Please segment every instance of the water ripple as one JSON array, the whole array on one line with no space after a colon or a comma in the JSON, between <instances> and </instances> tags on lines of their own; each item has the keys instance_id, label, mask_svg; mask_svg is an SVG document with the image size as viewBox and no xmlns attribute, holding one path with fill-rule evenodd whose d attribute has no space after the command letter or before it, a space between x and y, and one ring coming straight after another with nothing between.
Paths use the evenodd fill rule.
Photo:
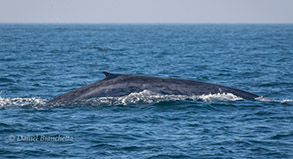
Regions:
<instances>
[{"instance_id":1,"label":"water ripple","mask_svg":"<svg viewBox=\"0 0 293 159\"><path fill-rule=\"evenodd\" d=\"M0 24L0 31L0 121L0 158L227 158L264 158L268 159L283 158L293 158L293 135L293 102L292 75L293 25L228 24L220 25L211 24L189 25L165 25L149 24L145 25L71 24ZM83 105L67 105L56 107L44 107L47 101L58 95L104 78L102 71L130 74L136 74L172 78L191 79L220 84L242 89L263 96L255 101L246 101L229 94L218 94L192 97L180 96L164 96L145 91L118 98L109 98L95 99ZM69 136L74 140L70 142L27 142L17 141L18 135L30 137L37 135L46 135L50 137Z\"/></svg>"}]
</instances>

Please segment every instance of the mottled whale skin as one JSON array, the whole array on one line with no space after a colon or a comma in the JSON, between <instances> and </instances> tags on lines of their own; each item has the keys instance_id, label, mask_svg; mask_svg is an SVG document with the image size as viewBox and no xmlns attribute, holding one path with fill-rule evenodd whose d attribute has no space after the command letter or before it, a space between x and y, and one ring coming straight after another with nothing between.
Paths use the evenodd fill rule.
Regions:
<instances>
[{"instance_id":1,"label":"mottled whale skin","mask_svg":"<svg viewBox=\"0 0 293 159\"><path fill-rule=\"evenodd\" d=\"M248 92L233 88L215 84L197 81L180 79L152 77L136 75L120 74L115 74L106 72L102 72L106 75L105 79L99 81L82 87L71 91L56 97L48 102L49 105L57 103L61 104L69 104L92 98L105 97L119 97L127 95L131 93L145 91L143 90L148 90L152 92L161 94L166 95L185 95L189 96L196 95L204 95L222 93L231 93L237 96L247 100L254 100L260 96Z\"/></svg>"}]
</instances>

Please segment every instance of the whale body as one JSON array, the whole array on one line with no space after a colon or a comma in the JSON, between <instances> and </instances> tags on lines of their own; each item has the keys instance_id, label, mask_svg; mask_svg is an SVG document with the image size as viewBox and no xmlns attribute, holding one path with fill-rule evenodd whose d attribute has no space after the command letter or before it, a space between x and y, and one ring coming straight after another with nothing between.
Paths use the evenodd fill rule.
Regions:
<instances>
[{"instance_id":1,"label":"whale body","mask_svg":"<svg viewBox=\"0 0 293 159\"><path fill-rule=\"evenodd\" d=\"M48 102L49 105L60 104L70 104L93 98L106 97L119 97L129 95L130 93L139 92L146 90L156 93L164 95L185 95L189 96L198 95L203 95L223 93L230 93L246 100L254 100L259 97L258 95L237 89L221 85L203 82L198 81L181 79L169 78L164 78L144 76L138 75L118 74L103 72L106 77L102 80L96 82L68 92L54 98Z\"/></svg>"}]
</instances>

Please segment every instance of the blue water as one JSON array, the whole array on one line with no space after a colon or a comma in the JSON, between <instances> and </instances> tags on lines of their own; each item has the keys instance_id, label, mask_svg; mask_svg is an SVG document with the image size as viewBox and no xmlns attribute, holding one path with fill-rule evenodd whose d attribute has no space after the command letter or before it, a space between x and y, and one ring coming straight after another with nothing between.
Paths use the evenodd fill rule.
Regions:
<instances>
[{"instance_id":1,"label":"blue water","mask_svg":"<svg viewBox=\"0 0 293 159\"><path fill-rule=\"evenodd\" d=\"M0 24L0 158L191 158L293 158L293 25L270 25L238 24L168 25L118 25L31 24ZM248 91L275 101L248 101L222 96L207 96L195 99L181 100L175 97L157 98L146 94L138 95L133 98L125 97L115 102L97 103L86 106L43 107L46 101L56 96L87 84L95 82L104 78L103 71L132 74L197 80L225 85ZM45 135L46 141L42 140Z\"/></svg>"}]
</instances>

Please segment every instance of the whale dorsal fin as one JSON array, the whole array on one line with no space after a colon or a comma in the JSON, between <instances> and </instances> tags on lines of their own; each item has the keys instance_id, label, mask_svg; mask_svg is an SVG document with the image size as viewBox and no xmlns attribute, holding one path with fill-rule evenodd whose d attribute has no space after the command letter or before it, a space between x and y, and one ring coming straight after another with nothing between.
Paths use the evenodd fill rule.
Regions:
<instances>
[{"instance_id":1,"label":"whale dorsal fin","mask_svg":"<svg viewBox=\"0 0 293 159\"><path fill-rule=\"evenodd\" d=\"M112 79L117 77L119 75L107 72L103 72L101 73L105 74L106 78L104 79Z\"/></svg>"}]
</instances>

